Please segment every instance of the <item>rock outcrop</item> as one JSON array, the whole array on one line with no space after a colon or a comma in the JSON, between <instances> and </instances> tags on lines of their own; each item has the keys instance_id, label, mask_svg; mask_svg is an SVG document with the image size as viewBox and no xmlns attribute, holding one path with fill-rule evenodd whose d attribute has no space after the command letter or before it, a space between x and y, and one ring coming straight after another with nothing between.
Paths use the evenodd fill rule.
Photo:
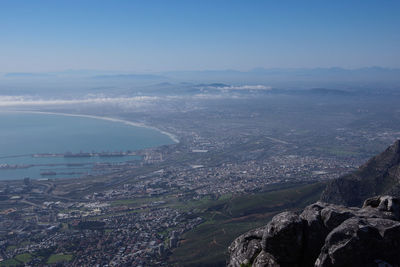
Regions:
<instances>
[{"instance_id":1,"label":"rock outcrop","mask_svg":"<svg viewBox=\"0 0 400 267\"><path fill-rule=\"evenodd\" d=\"M377 195L390 195L400 197L400 139L392 145L388 147L385 151L369 160L356 171L348 175L330 181L321 196L321 200L325 202L350 206L360 206L364 199Z\"/></svg>"},{"instance_id":2,"label":"rock outcrop","mask_svg":"<svg viewBox=\"0 0 400 267\"><path fill-rule=\"evenodd\" d=\"M254 262L255 258L259 255L262 250L261 243L264 231L264 227L260 227L262 228L255 229L248 232L235 239L231 245L231 247L234 247L235 249L231 251L231 262L232 266L239 266L243 264L248 264Z\"/></svg>"},{"instance_id":3,"label":"rock outcrop","mask_svg":"<svg viewBox=\"0 0 400 267\"><path fill-rule=\"evenodd\" d=\"M238 237L229 247L230 258L228 263L229 267L254 266L260 267L265 266L356 266L400 266L400 199L392 196L379 196L365 200L362 208L357 208L319 202L306 207L302 213L284 212L277 215L266 226L251 231Z\"/></svg>"}]
</instances>

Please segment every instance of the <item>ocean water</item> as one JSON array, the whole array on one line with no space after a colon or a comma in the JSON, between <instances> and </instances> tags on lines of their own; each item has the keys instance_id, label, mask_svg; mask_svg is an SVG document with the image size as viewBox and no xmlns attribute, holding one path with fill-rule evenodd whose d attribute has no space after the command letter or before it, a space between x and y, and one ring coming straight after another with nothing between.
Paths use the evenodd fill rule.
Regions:
<instances>
[{"instance_id":1,"label":"ocean water","mask_svg":"<svg viewBox=\"0 0 400 267\"><path fill-rule=\"evenodd\" d=\"M135 151L140 149L175 143L171 137L154 129L130 125L119 121L112 121L95 118L37 113L22 113L0 112L0 180L21 179L28 177L35 179L42 178L63 178L80 177L95 172L93 167L101 163L122 163L137 160L137 156L130 155L121 157L104 156L105 153ZM63 157L62 155L70 153L74 154L83 153L103 153L102 157L97 156L89 157ZM34 157L35 154L59 154L59 156L43 157Z\"/></svg>"}]
</instances>

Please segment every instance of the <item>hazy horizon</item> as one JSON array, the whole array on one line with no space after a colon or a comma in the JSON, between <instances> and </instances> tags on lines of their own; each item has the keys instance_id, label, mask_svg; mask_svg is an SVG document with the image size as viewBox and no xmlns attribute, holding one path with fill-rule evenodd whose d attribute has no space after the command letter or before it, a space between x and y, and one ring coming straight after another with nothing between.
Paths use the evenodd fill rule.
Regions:
<instances>
[{"instance_id":1,"label":"hazy horizon","mask_svg":"<svg viewBox=\"0 0 400 267\"><path fill-rule=\"evenodd\" d=\"M247 71L257 68L325 68L336 67L354 69L375 66L387 68L400 68L400 35L398 29L400 25L400 3L396 1L354 1L336 2L309 1L300 4L295 1L276 2L270 1L203 1L199 2L187 1L113 1L2 1L0 8L0 19L2 40L0 44L0 73L25 72L39 73L72 70L101 70L137 73L151 73L176 71L227 70Z\"/></svg>"}]
</instances>

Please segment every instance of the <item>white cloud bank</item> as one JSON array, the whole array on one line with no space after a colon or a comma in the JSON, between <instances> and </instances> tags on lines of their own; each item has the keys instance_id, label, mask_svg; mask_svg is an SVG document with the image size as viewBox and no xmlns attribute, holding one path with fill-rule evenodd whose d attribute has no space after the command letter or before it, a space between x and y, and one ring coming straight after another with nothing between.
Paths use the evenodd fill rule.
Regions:
<instances>
[{"instance_id":1,"label":"white cloud bank","mask_svg":"<svg viewBox=\"0 0 400 267\"><path fill-rule=\"evenodd\" d=\"M214 89L223 91L236 90L271 90L272 88L271 86L261 85L229 85L223 86L207 85L200 88L202 89Z\"/></svg>"},{"instance_id":2,"label":"white cloud bank","mask_svg":"<svg viewBox=\"0 0 400 267\"><path fill-rule=\"evenodd\" d=\"M65 105L88 104L121 104L123 103L128 104L132 104L149 103L155 101L159 99L159 97L147 96L125 97L114 97L116 98L108 97L100 97L77 99L35 99L31 97L21 96L0 96L0 107L26 106L44 106Z\"/></svg>"},{"instance_id":3,"label":"white cloud bank","mask_svg":"<svg viewBox=\"0 0 400 267\"><path fill-rule=\"evenodd\" d=\"M219 87L220 89L227 90L271 90L272 88L273 87L262 85L243 85L241 86L235 86Z\"/></svg>"}]
</instances>

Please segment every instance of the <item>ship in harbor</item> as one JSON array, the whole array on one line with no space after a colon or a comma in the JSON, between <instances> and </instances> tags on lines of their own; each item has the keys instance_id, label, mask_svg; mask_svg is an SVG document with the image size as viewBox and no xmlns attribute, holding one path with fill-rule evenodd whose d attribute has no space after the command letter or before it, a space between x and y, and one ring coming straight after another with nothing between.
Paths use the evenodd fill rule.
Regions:
<instances>
[{"instance_id":1,"label":"ship in harbor","mask_svg":"<svg viewBox=\"0 0 400 267\"><path fill-rule=\"evenodd\" d=\"M78 158L85 157L91 157L94 155L91 153L87 153L83 152L77 153L73 153L67 152L69 153L65 153L64 156L66 158L75 157L73 158L78 157Z\"/></svg>"},{"instance_id":2,"label":"ship in harbor","mask_svg":"<svg viewBox=\"0 0 400 267\"><path fill-rule=\"evenodd\" d=\"M57 175L57 173L53 171L44 171L46 172L41 172L40 175L45 176L53 176Z\"/></svg>"},{"instance_id":3,"label":"ship in harbor","mask_svg":"<svg viewBox=\"0 0 400 267\"><path fill-rule=\"evenodd\" d=\"M123 152L101 152L103 153L98 153L97 156L102 157L122 157L128 155L127 153Z\"/></svg>"},{"instance_id":4,"label":"ship in harbor","mask_svg":"<svg viewBox=\"0 0 400 267\"><path fill-rule=\"evenodd\" d=\"M77 158L98 157L122 157L126 156L133 155L133 153L125 152L91 152L93 153L85 152L74 153L70 152L65 152L67 153L44 153L32 154L32 157L37 158L59 157L70 158Z\"/></svg>"}]
</instances>

